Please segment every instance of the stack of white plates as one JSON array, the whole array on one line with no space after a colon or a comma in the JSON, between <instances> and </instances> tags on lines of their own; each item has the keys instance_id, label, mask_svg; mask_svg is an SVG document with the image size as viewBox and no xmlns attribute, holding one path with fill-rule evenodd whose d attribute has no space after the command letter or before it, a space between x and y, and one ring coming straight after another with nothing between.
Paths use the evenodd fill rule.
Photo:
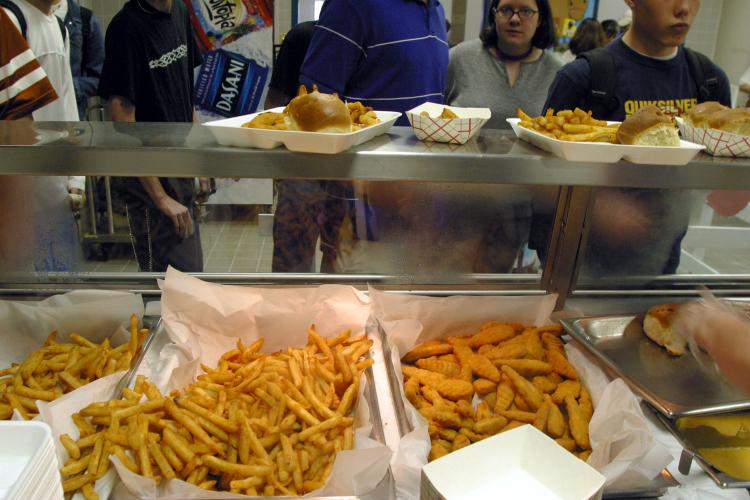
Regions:
<instances>
[{"instance_id":1,"label":"stack of white plates","mask_svg":"<svg viewBox=\"0 0 750 500\"><path fill-rule=\"evenodd\" d=\"M63 494L52 435L49 427L45 423L29 421L0 421L0 500L24 500L28 499L41 500L63 500Z\"/></svg>"}]
</instances>

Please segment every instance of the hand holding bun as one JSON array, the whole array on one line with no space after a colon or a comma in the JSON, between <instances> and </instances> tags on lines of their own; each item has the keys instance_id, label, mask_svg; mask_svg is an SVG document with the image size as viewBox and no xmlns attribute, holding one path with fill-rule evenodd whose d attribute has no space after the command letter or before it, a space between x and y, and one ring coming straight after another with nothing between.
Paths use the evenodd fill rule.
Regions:
<instances>
[{"instance_id":1,"label":"hand holding bun","mask_svg":"<svg viewBox=\"0 0 750 500\"><path fill-rule=\"evenodd\" d=\"M656 106L645 106L624 121L620 126L617 133L617 139L621 144L630 145L655 146L667 146L676 147L680 145L680 140L673 119Z\"/></svg>"},{"instance_id":2,"label":"hand holding bun","mask_svg":"<svg viewBox=\"0 0 750 500\"><path fill-rule=\"evenodd\" d=\"M318 92L316 88L309 94L303 85L300 89L300 95L291 100L287 107L289 130L325 133L348 133L352 131L352 120L346 104L335 94L326 94Z\"/></svg>"}]
</instances>

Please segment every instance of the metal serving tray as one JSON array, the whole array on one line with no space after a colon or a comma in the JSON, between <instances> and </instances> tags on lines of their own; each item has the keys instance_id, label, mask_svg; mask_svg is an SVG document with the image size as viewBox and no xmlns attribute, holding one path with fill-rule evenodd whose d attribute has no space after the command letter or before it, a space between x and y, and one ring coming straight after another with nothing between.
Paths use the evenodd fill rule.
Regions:
<instances>
[{"instance_id":1,"label":"metal serving tray","mask_svg":"<svg viewBox=\"0 0 750 500\"><path fill-rule=\"evenodd\" d=\"M366 369L364 373L368 383L365 394L368 404L373 425L370 437L390 446L389 437L393 438L394 433L391 429L397 430L396 415L388 389L387 376L383 360L382 345L378 336L370 333L369 338L373 339L373 346L369 352L374 361L374 365ZM141 367L152 363L158 359L163 348L171 342L167 333L163 321L159 318L144 346L135 366L118 385L116 394L120 395L124 387L132 387L136 376L141 373ZM313 500L388 500L395 499L395 483L390 468L381 481L370 493L354 496L339 496L309 497ZM286 500L292 500L300 497L284 497L278 496L274 499ZM381 391L381 386L385 386L385 392Z\"/></svg>"},{"instance_id":2,"label":"metal serving tray","mask_svg":"<svg viewBox=\"0 0 750 500\"><path fill-rule=\"evenodd\" d=\"M656 498L666 494L668 488L680 486L668 470L664 469L657 477L640 485L634 485L627 489L616 489L604 487L603 498L608 499L641 498ZM382 325L378 322L377 327L382 345L382 351L384 355L388 379L390 386L390 392L393 396L393 407L396 412L399 431L402 436L414 430L406 416L402 389L396 375L398 367L393 366L390 347L387 341Z\"/></svg>"},{"instance_id":3,"label":"metal serving tray","mask_svg":"<svg viewBox=\"0 0 750 500\"><path fill-rule=\"evenodd\" d=\"M608 368L622 378L640 395L649 402L660 412L671 419L683 416L712 414L735 411L750 408L750 400L731 385L703 369L693 356L688 353L678 357L669 355L665 350L650 340L642 331L642 315L619 315L614 316L586 317L560 320L562 324L570 335L582 344Z\"/></svg>"},{"instance_id":4,"label":"metal serving tray","mask_svg":"<svg viewBox=\"0 0 750 500\"><path fill-rule=\"evenodd\" d=\"M641 404L644 409L654 414L659 420L670 432L681 445L683 448L678 467L680 472L685 475L689 474L692 462L695 461L716 484L721 488L750 488L750 481L737 479L716 469L705 459L700 454L697 449L690 440L677 429L675 421L671 420L661 413L654 406L644 401Z\"/></svg>"}]
</instances>

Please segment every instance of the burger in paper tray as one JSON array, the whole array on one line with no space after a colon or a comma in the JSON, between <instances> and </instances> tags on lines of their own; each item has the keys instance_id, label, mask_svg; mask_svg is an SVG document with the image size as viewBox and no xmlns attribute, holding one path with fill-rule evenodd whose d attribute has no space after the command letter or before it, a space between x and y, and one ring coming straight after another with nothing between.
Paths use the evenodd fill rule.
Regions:
<instances>
[{"instance_id":1,"label":"burger in paper tray","mask_svg":"<svg viewBox=\"0 0 750 500\"><path fill-rule=\"evenodd\" d=\"M685 140L705 145L706 152L714 156L727 157L750 157L750 108L729 108L715 101L709 101L693 107L677 120L681 134Z\"/></svg>"},{"instance_id":2,"label":"burger in paper tray","mask_svg":"<svg viewBox=\"0 0 750 500\"><path fill-rule=\"evenodd\" d=\"M491 117L491 112L489 108L463 108L447 106L433 103L425 103L406 112L407 117L418 139L425 141L430 141L457 144L465 144L468 140L476 135L482 127Z\"/></svg>"}]
</instances>

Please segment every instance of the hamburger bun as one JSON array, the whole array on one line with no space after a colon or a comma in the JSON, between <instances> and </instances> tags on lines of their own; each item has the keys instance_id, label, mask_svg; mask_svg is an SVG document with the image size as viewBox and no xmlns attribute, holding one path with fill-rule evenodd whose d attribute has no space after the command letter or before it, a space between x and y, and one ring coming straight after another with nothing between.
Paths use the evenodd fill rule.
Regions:
<instances>
[{"instance_id":1,"label":"hamburger bun","mask_svg":"<svg viewBox=\"0 0 750 500\"><path fill-rule=\"evenodd\" d=\"M739 135L750 136L750 109L746 108L734 108L716 112L710 115L707 120L709 128L712 128Z\"/></svg>"},{"instance_id":2,"label":"hamburger bun","mask_svg":"<svg viewBox=\"0 0 750 500\"><path fill-rule=\"evenodd\" d=\"M715 101L708 101L692 107L683 115L684 122L695 128L707 128L707 120L710 115L717 112L729 109L725 106Z\"/></svg>"},{"instance_id":3,"label":"hamburger bun","mask_svg":"<svg viewBox=\"0 0 750 500\"><path fill-rule=\"evenodd\" d=\"M673 119L656 106L645 106L624 121L620 126L617 133L617 139L621 144L630 145L653 146L670 146L675 147L680 145L680 139Z\"/></svg>"},{"instance_id":4,"label":"hamburger bun","mask_svg":"<svg viewBox=\"0 0 750 500\"><path fill-rule=\"evenodd\" d=\"M348 133L352 131L352 120L346 104L335 94L325 94L315 90L310 93L303 93L291 100L287 107L287 118L289 130L328 133Z\"/></svg>"},{"instance_id":5,"label":"hamburger bun","mask_svg":"<svg viewBox=\"0 0 750 500\"><path fill-rule=\"evenodd\" d=\"M671 355L680 356L685 353L686 349L687 341L673 330L673 322L679 305L675 304L662 304L651 307L647 312L643 321L643 329L645 334L653 341L667 350Z\"/></svg>"}]
</instances>

